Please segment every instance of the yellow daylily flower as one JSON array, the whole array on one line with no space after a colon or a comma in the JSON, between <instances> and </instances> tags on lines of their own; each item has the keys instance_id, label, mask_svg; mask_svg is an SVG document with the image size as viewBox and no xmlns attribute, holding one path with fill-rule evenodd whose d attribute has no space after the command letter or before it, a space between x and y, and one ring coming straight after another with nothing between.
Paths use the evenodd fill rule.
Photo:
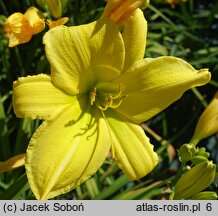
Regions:
<instances>
[{"instance_id":1,"label":"yellow daylily flower","mask_svg":"<svg viewBox=\"0 0 218 216\"><path fill-rule=\"evenodd\" d=\"M20 44L30 41L33 35L38 33L42 31L45 27L44 19L42 15L38 9L34 7L30 7L24 14L18 12L14 13L7 18L4 24L4 31L7 35L9 39L9 47L13 47Z\"/></svg>"},{"instance_id":2,"label":"yellow daylily flower","mask_svg":"<svg viewBox=\"0 0 218 216\"><path fill-rule=\"evenodd\" d=\"M63 17L57 20L53 21L49 19L48 18L47 23L49 27L49 29L54 28L54 27L66 24L69 20L69 18L67 17Z\"/></svg>"},{"instance_id":3,"label":"yellow daylily flower","mask_svg":"<svg viewBox=\"0 0 218 216\"><path fill-rule=\"evenodd\" d=\"M31 138L26 155L26 170L30 186L37 199L48 199L71 190L82 183L97 171L104 161L110 149L113 157L129 179L134 180L141 178L151 172L158 162L158 157L143 130L138 124L149 119L181 97L184 92L190 88L206 84L210 79L210 74L207 69L197 70L181 59L170 57L164 57L143 59L147 26L142 11L138 8L125 22L123 33L119 31L117 24L105 17L88 24L70 27L59 26L48 31L43 38L47 58L51 65L51 76L43 74L21 78L14 82L13 91L13 104L15 113L19 117L35 119L35 118L44 119L42 124Z\"/></svg>"},{"instance_id":4,"label":"yellow daylily flower","mask_svg":"<svg viewBox=\"0 0 218 216\"><path fill-rule=\"evenodd\" d=\"M0 162L0 173L10 171L19 167L24 166L25 162L25 156L27 155L23 154L19 154L11 158L6 161L2 162Z\"/></svg>"},{"instance_id":5,"label":"yellow daylily flower","mask_svg":"<svg viewBox=\"0 0 218 216\"><path fill-rule=\"evenodd\" d=\"M201 140L214 134L218 132L218 92L217 92L207 107L201 115L199 119L193 136L190 142L194 144L195 145Z\"/></svg>"}]
</instances>

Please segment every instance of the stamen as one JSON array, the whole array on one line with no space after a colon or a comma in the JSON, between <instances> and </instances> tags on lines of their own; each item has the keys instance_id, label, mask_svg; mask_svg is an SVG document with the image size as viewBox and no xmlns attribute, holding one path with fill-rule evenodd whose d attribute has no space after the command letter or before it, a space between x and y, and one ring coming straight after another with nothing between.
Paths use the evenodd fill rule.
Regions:
<instances>
[{"instance_id":1,"label":"stamen","mask_svg":"<svg viewBox=\"0 0 218 216\"><path fill-rule=\"evenodd\" d=\"M90 101L91 105L93 105L96 99L97 93L97 92L96 88L94 88L90 95Z\"/></svg>"},{"instance_id":2,"label":"stamen","mask_svg":"<svg viewBox=\"0 0 218 216\"><path fill-rule=\"evenodd\" d=\"M117 95L112 97L114 98L112 99L116 99L120 97L122 93L123 89L124 86L120 83L119 86L119 91Z\"/></svg>"},{"instance_id":3,"label":"stamen","mask_svg":"<svg viewBox=\"0 0 218 216\"><path fill-rule=\"evenodd\" d=\"M113 103L110 107L112 108L116 108L120 106L123 100L123 98L127 97L127 95L125 95L120 98L118 103L116 104Z\"/></svg>"},{"instance_id":4,"label":"stamen","mask_svg":"<svg viewBox=\"0 0 218 216\"><path fill-rule=\"evenodd\" d=\"M96 103L96 105L100 110L105 111L106 111L108 107L106 106L104 107L98 103Z\"/></svg>"},{"instance_id":5,"label":"stamen","mask_svg":"<svg viewBox=\"0 0 218 216\"><path fill-rule=\"evenodd\" d=\"M114 97L110 92L109 94L99 91L97 96L97 88L95 87L90 94L90 104L92 105L96 105L96 107L103 111L107 110L109 108L116 108L121 105L123 98L127 96L126 95L122 96L123 88L124 87L121 83L120 85L119 83L118 92Z\"/></svg>"}]
</instances>

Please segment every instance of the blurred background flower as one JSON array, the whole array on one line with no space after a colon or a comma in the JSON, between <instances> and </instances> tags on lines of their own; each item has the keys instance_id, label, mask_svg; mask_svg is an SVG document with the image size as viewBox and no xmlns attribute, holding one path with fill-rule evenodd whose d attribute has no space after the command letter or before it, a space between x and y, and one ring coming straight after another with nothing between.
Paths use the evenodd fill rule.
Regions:
<instances>
[{"instance_id":1,"label":"blurred background flower","mask_svg":"<svg viewBox=\"0 0 218 216\"><path fill-rule=\"evenodd\" d=\"M201 115L199 119L193 136L190 142L194 144L195 145L201 140L214 134L218 132L218 92L217 92L207 107Z\"/></svg>"},{"instance_id":2,"label":"blurred background flower","mask_svg":"<svg viewBox=\"0 0 218 216\"><path fill-rule=\"evenodd\" d=\"M7 18L4 24L4 31L7 35L9 39L9 47L11 47L15 46L19 44L25 43L31 40L32 36L39 33L44 30L45 26L44 17L42 13L38 9L34 7L29 7L26 12L23 14L19 12L14 13Z\"/></svg>"},{"instance_id":3,"label":"blurred background flower","mask_svg":"<svg viewBox=\"0 0 218 216\"><path fill-rule=\"evenodd\" d=\"M36 0L37 3L43 8L49 12L51 16L57 19L58 18L62 17L63 15L67 10L68 3L72 0Z\"/></svg>"}]
</instances>

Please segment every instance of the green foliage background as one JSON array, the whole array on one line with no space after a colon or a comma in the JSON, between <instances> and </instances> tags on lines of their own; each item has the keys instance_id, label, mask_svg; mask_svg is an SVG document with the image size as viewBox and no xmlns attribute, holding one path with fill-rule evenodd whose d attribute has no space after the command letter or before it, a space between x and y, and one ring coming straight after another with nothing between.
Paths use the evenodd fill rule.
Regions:
<instances>
[{"instance_id":1,"label":"green foliage background","mask_svg":"<svg viewBox=\"0 0 218 216\"><path fill-rule=\"evenodd\" d=\"M179 166L177 148L190 140L200 115L217 90L218 84L218 1L206 0L190 0L186 3L180 2L174 9L163 0L151 0L150 6L143 11L148 22L148 36L145 57L154 57L166 55L177 56L187 61L196 68L209 68L212 74L212 80L205 86L186 92L181 99L147 122L143 126L160 157L160 162L153 172L139 181L131 182L123 174L114 162L109 157L96 174L83 184L70 193L58 197L55 199L168 199L172 189L170 186ZM15 118L12 103L12 84L18 77L42 73L49 73L49 65L46 59L42 42L42 37L47 30L33 37L31 41L13 48L8 48L7 39L0 26L0 161L4 161L17 154L25 152L31 136L41 122ZM28 185L24 168L20 168L11 172L0 174L0 199L35 199ZM64 15L71 18L67 25L78 25L99 19L105 5L104 0L71 0ZM39 7L34 0L0 0L0 25L2 26L6 17L15 12L25 12L29 6ZM218 145L217 136L215 135L200 142L199 146L204 146L211 154L211 158L217 165L218 157ZM208 189L217 191L216 182Z\"/></svg>"}]
</instances>

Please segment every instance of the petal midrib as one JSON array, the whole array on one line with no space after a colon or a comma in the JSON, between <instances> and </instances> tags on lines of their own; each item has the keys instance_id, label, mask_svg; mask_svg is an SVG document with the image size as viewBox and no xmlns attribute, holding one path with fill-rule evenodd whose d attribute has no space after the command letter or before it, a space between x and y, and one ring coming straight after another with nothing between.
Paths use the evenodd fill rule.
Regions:
<instances>
[{"instance_id":1,"label":"petal midrib","mask_svg":"<svg viewBox=\"0 0 218 216\"><path fill-rule=\"evenodd\" d=\"M71 148L69 148L67 154L62 153L64 155L62 163L54 169L53 170L51 175L52 177L48 179L48 181L44 184L48 186L47 182L49 181L49 187L46 189L41 197L42 197L43 200L43 196L45 199L47 195L51 190L57 181L60 176L60 172L61 174L65 168L69 163L75 152L82 138L82 136L78 136L75 138L76 137L72 137L72 142L74 139L74 141ZM77 184L82 177L86 170L93 156L95 151L93 149L93 152L84 170L81 174L77 181L73 183L73 185L77 185ZM87 124L87 120L89 117L87 114L82 121L81 128L83 128L83 126ZM84 113L87 113L87 111L90 107L90 105L89 105ZM98 135L97 137L96 141L98 139ZM95 147L96 149L96 144ZM92 121L92 118L91 119ZM97 142L96 143L97 145Z\"/></svg>"}]
</instances>

